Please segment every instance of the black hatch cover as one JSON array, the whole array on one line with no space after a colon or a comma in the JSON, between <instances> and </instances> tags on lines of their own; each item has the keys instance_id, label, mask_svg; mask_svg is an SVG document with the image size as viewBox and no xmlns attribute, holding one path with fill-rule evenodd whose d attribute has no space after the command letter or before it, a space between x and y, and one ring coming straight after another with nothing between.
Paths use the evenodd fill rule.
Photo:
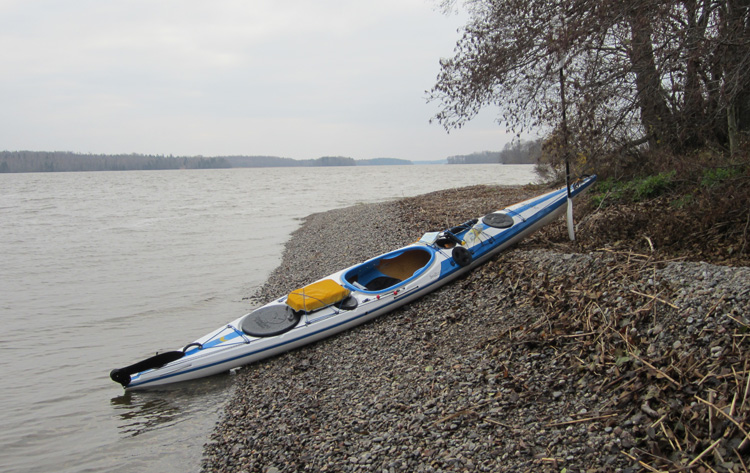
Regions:
<instances>
[{"instance_id":1,"label":"black hatch cover","mask_svg":"<svg viewBox=\"0 0 750 473\"><path fill-rule=\"evenodd\" d=\"M300 320L300 314L294 312L289 306L285 305L279 304L259 308L244 317L239 326L245 334L256 337L267 337L281 334L295 327Z\"/></svg>"},{"instance_id":2,"label":"black hatch cover","mask_svg":"<svg viewBox=\"0 0 750 473\"><path fill-rule=\"evenodd\" d=\"M504 213L500 213L496 212L484 216L482 220L483 223L491 227L498 228L507 228L511 227L514 223L513 218L508 215Z\"/></svg>"}]
</instances>

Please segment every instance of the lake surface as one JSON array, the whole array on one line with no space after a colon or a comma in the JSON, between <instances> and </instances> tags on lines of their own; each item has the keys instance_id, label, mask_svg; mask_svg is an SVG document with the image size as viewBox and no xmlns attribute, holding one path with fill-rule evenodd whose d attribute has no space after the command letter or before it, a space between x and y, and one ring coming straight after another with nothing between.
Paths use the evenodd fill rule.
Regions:
<instances>
[{"instance_id":1,"label":"lake surface","mask_svg":"<svg viewBox=\"0 0 750 473\"><path fill-rule=\"evenodd\" d=\"M110 369L128 365L161 350L173 350L254 308L248 299L280 262L283 245L306 215L360 203L371 203L475 184L523 184L534 181L533 165L418 165L412 166L252 169L70 173L0 174L0 320L4 328L0 348L0 374L4 382L0 404L3 427L0 437L1 469L7 472L49 471L62 472L198 472L203 448L233 389L233 375L221 375L156 391L128 393L108 378Z\"/></svg>"}]
</instances>

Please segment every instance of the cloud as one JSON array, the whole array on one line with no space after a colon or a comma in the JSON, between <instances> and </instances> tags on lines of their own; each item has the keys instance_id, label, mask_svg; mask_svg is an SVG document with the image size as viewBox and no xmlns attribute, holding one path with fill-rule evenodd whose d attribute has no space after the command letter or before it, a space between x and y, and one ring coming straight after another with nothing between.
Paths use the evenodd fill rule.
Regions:
<instances>
[{"instance_id":1,"label":"cloud","mask_svg":"<svg viewBox=\"0 0 750 473\"><path fill-rule=\"evenodd\" d=\"M184 155L267 154L309 159L326 154L353 156L358 159L387 156L409 159L433 159L485 149L498 149L510 139L487 113L467 128L447 135L437 124L427 124L436 107L425 103L425 92L435 81L440 56L450 56L462 18L442 15L429 0L384 0L367 2L280 0L153 1L39 0L32 2L4 2L0 7L0 42L6 46L0 52L5 72L0 78L0 100L5 104L0 114L0 137L7 149L50 149L104 153L134 152Z\"/></svg>"}]
</instances>

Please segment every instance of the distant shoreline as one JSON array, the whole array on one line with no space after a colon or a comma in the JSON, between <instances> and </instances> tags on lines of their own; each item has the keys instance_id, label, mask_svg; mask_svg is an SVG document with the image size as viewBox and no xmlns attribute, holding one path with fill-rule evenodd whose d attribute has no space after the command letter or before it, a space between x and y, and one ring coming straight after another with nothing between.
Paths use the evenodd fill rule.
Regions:
<instances>
[{"instance_id":1,"label":"distant shoreline","mask_svg":"<svg viewBox=\"0 0 750 473\"><path fill-rule=\"evenodd\" d=\"M300 160L273 156L226 156L206 157L202 156L180 157L159 155L129 154L107 155L52 151L1 151L0 156L0 173L59 172L84 172L107 171L200 169L256 168L279 167L321 167L441 164L534 164L536 160L529 155L520 157L510 151L473 153L469 155L453 156L444 159L428 161L415 161L394 158L354 159L349 157L333 156L325 156L315 159Z\"/></svg>"}]
</instances>

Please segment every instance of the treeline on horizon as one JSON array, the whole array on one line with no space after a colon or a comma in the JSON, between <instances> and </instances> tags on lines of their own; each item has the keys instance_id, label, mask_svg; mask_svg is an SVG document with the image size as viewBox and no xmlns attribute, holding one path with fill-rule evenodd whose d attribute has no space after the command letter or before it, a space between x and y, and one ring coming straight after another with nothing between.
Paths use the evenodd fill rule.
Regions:
<instances>
[{"instance_id":1,"label":"treeline on horizon","mask_svg":"<svg viewBox=\"0 0 750 473\"><path fill-rule=\"evenodd\" d=\"M447 158L448 164L482 164L489 163L512 164L537 164L542 154L543 139L528 141L515 141L507 144L502 151L487 151L464 155L452 156Z\"/></svg>"},{"instance_id":2,"label":"treeline on horizon","mask_svg":"<svg viewBox=\"0 0 750 473\"><path fill-rule=\"evenodd\" d=\"M337 166L414 165L410 160L390 158L381 158L358 160L348 157L326 156L315 159L301 160L271 156L257 156L179 157L159 155L127 154L110 155L77 153L56 151L52 152L36 151L0 151L0 173L49 172L75 172L153 170L198 169L252 168L257 167L314 167ZM448 164L501 163L505 164L526 163L533 163L537 160L528 158L532 155L527 152L524 158L519 156L514 147L507 146L502 152L484 152L447 158Z\"/></svg>"},{"instance_id":3,"label":"treeline on horizon","mask_svg":"<svg viewBox=\"0 0 750 473\"><path fill-rule=\"evenodd\" d=\"M231 168L230 163L221 158L187 157L169 157L157 155L127 154L114 155L80 154L71 152L3 151L0 155L0 173L37 172L62 172L107 171L154 170Z\"/></svg>"},{"instance_id":4,"label":"treeline on horizon","mask_svg":"<svg viewBox=\"0 0 750 473\"><path fill-rule=\"evenodd\" d=\"M379 158L367 160L356 160L345 157L324 157L307 160L299 160L269 156L259 156L179 157L158 155L128 154L113 155L83 154L70 152L12 151L1 151L0 156L0 173L43 172L82 172L105 171L156 170L240 168L247 167L310 167L333 166L352 166L414 164L410 161L388 158Z\"/></svg>"}]
</instances>

